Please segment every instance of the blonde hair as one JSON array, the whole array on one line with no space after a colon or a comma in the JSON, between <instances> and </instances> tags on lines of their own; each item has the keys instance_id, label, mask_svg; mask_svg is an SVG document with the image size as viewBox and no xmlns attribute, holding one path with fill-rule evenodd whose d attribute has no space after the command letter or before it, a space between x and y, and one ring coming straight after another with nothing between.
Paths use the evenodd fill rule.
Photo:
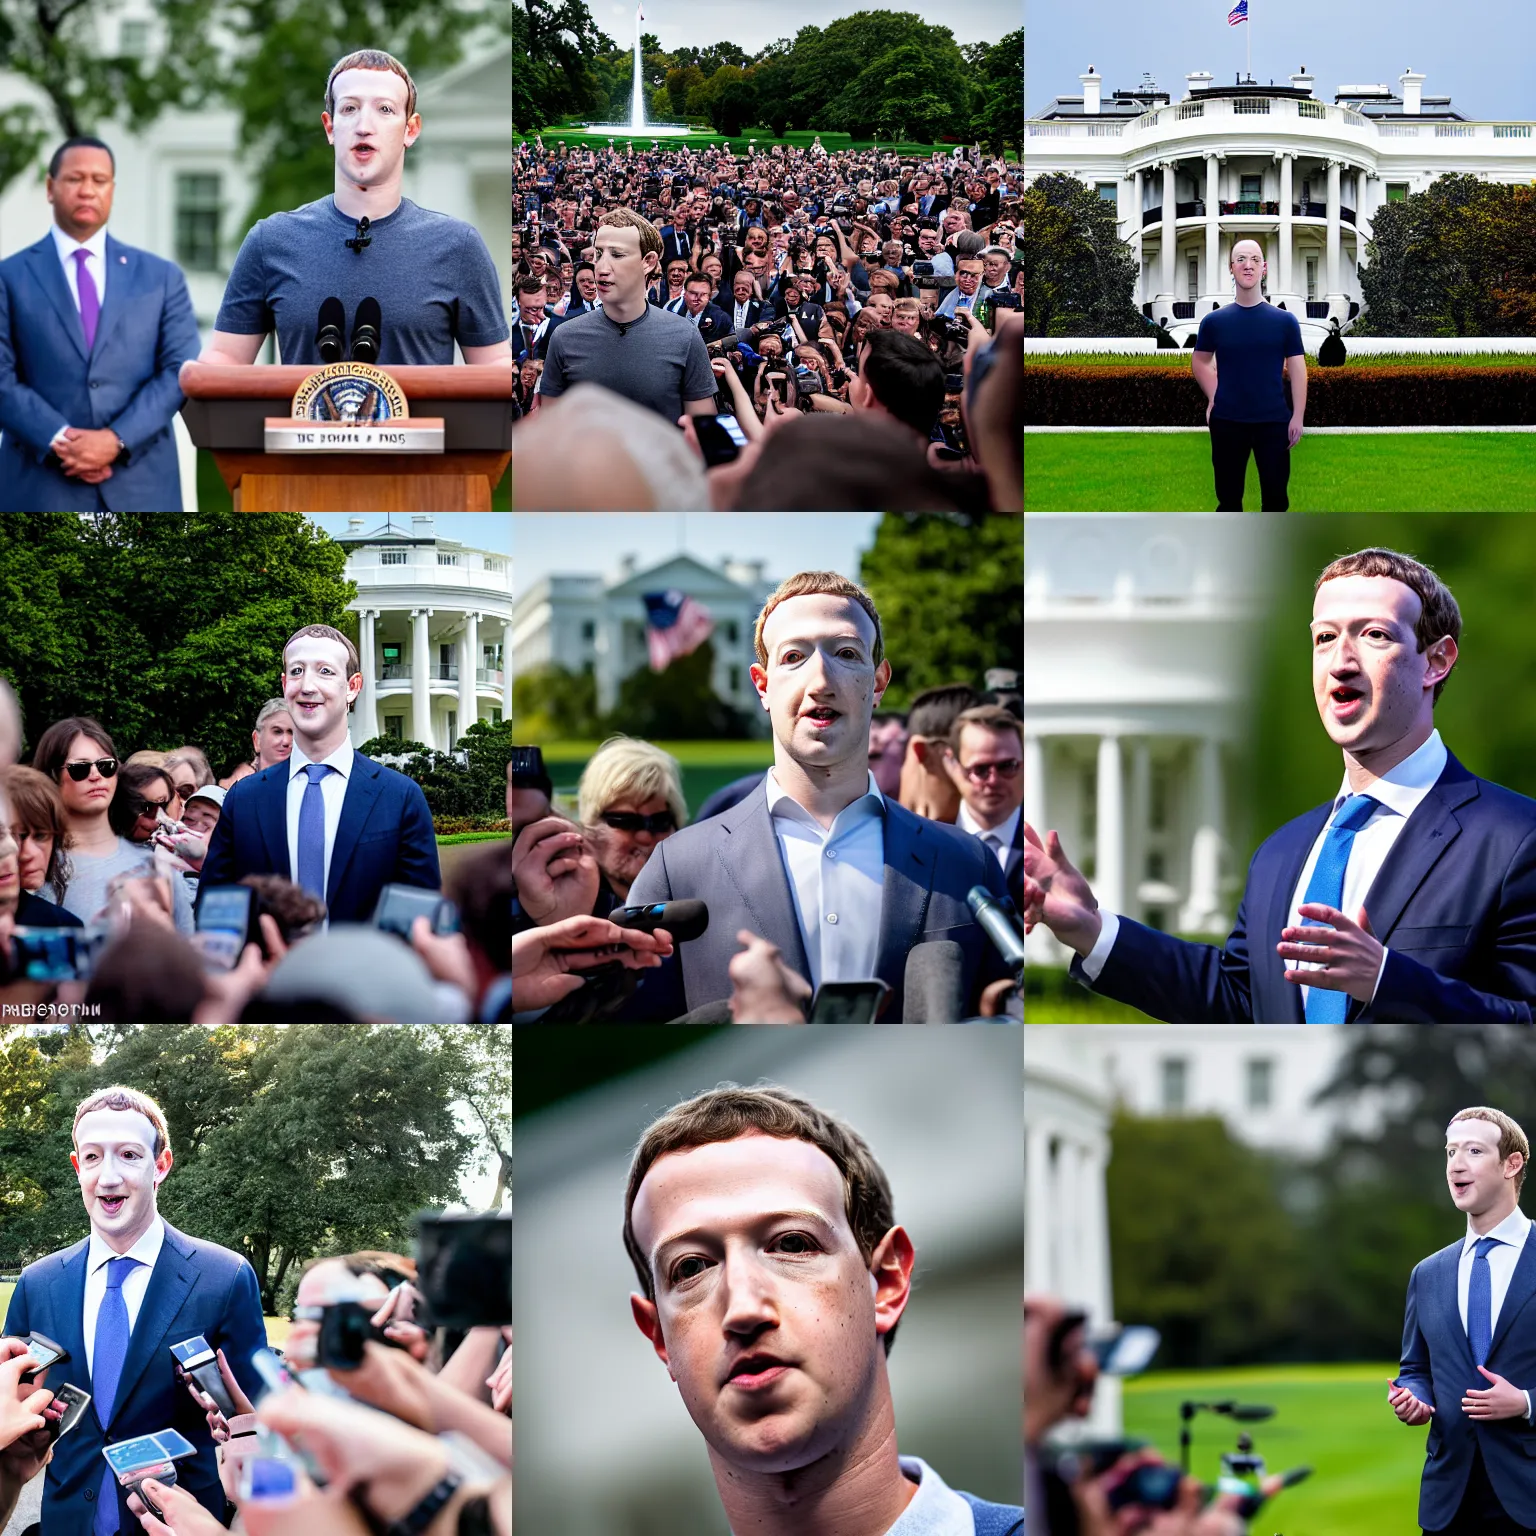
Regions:
<instances>
[{"instance_id":1,"label":"blonde hair","mask_svg":"<svg viewBox=\"0 0 1536 1536\"><path fill-rule=\"evenodd\" d=\"M407 86L406 114L408 118L416 114L417 92L413 80L404 65L392 55L381 50L366 49L351 52L336 63L328 77L325 95L325 111L334 118L334 83L339 74L350 69L389 71L399 76Z\"/></svg>"},{"instance_id":2,"label":"blonde hair","mask_svg":"<svg viewBox=\"0 0 1536 1536\"><path fill-rule=\"evenodd\" d=\"M583 770L578 789L578 819L586 826L594 825L600 815L619 799L632 798L639 802L658 796L664 797L679 829L687 823L687 808L682 789L681 770L678 761L655 745L620 734L609 738L602 744Z\"/></svg>"},{"instance_id":3,"label":"blonde hair","mask_svg":"<svg viewBox=\"0 0 1536 1536\"><path fill-rule=\"evenodd\" d=\"M1529 1141L1519 1123L1501 1110L1485 1106L1476 1106L1461 1110L1452 1117L1450 1124L1472 1120L1484 1121L1494 1125L1500 1130L1499 1155L1501 1163L1517 1152L1522 1156L1522 1167L1515 1177L1515 1193L1518 1200L1530 1160Z\"/></svg>"},{"instance_id":4,"label":"blonde hair","mask_svg":"<svg viewBox=\"0 0 1536 1536\"><path fill-rule=\"evenodd\" d=\"M768 599L757 619L754 632L754 647L758 664L766 668L769 659L763 637L764 627L770 615L779 604L794 597L825 594L846 598L854 602L864 610L874 624L875 636L871 654L873 665L878 666L884 655L881 622L872 597L863 587L835 572L819 571L806 571L787 578Z\"/></svg>"},{"instance_id":5,"label":"blonde hair","mask_svg":"<svg viewBox=\"0 0 1536 1536\"><path fill-rule=\"evenodd\" d=\"M97 1091L81 1101L75 1112L72 1130L72 1140L80 1122L87 1114L100 1109L138 1112L149 1120L156 1132L152 1155L156 1158L170 1146L168 1126L163 1112L153 1099L140 1091L121 1085L114 1085Z\"/></svg>"},{"instance_id":6,"label":"blonde hair","mask_svg":"<svg viewBox=\"0 0 1536 1536\"><path fill-rule=\"evenodd\" d=\"M646 252L654 252L659 258L663 249L663 243L658 230L649 220L625 207L617 207L599 217L597 228L610 227L635 228L638 232L642 257Z\"/></svg>"}]
</instances>

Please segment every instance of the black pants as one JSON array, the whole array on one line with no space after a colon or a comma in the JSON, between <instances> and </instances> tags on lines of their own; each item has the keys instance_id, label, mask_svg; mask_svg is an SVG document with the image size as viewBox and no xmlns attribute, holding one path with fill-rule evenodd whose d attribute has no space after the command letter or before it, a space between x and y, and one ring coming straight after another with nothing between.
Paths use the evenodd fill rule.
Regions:
<instances>
[{"instance_id":1,"label":"black pants","mask_svg":"<svg viewBox=\"0 0 1536 1536\"><path fill-rule=\"evenodd\" d=\"M1461 1503L1450 1525L1426 1536L1530 1536L1531 1528L1519 1525L1505 1513L1489 1480L1479 1448L1475 1456Z\"/></svg>"},{"instance_id":2,"label":"black pants","mask_svg":"<svg viewBox=\"0 0 1536 1536\"><path fill-rule=\"evenodd\" d=\"M1287 421L1253 423L1237 422L1213 416L1210 421L1211 451L1219 511L1242 511L1245 477L1250 451L1256 462L1261 488L1262 511L1288 511L1287 489L1290 467Z\"/></svg>"}]
</instances>

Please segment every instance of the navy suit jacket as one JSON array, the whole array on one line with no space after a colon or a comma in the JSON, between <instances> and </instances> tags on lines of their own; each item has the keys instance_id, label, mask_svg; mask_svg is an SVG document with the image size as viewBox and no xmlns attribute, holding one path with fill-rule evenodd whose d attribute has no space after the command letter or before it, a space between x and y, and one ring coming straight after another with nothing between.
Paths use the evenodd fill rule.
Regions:
<instances>
[{"instance_id":1,"label":"navy suit jacket","mask_svg":"<svg viewBox=\"0 0 1536 1536\"><path fill-rule=\"evenodd\" d=\"M1441 776L1409 818L1364 900L1373 931L1388 948L1387 962L1372 1002L1349 1001L1348 1022L1532 1022L1536 998L1536 802L1478 777L1450 755ZM1284 979L1285 964L1275 952L1307 854L1332 812L1332 800L1285 825L1262 844L1254 856L1233 932L1223 948L1183 941L1121 917L1119 935L1093 988L1167 1022L1303 1022L1301 987ZM1079 961L1074 960L1071 974L1085 982Z\"/></svg>"},{"instance_id":2,"label":"navy suit jacket","mask_svg":"<svg viewBox=\"0 0 1536 1536\"><path fill-rule=\"evenodd\" d=\"M87 355L83 328L51 234L0 263L0 423L5 445L0 457L0 511L182 511L180 479L172 422L184 402L177 376L182 363L199 355L199 336L184 276L175 264L107 237L105 294L92 349ZM126 443L130 453L98 487L67 476L48 444L64 425L85 429L111 428Z\"/></svg>"},{"instance_id":3,"label":"navy suit jacket","mask_svg":"<svg viewBox=\"0 0 1536 1536\"><path fill-rule=\"evenodd\" d=\"M330 861L326 900L331 923L368 923L384 884L399 883L434 889L442 884L431 815L421 789L411 778L355 753ZM229 791L202 870L199 889L235 883L245 875L274 873L293 880L289 863L286 812L289 763L283 762L237 782Z\"/></svg>"},{"instance_id":4,"label":"navy suit jacket","mask_svg":"<svg viewBox=\"0 0 1536 1536\"><path fill-rule=\"evenodd\" d=\"M222 1347L234 1374L249 1398L260 1392L260 1380L250 1363L252 1354L267 1343L257 1278L250 1264L238 1254L215 1244L189 1237L166 1224L164 1241L133 1329L110 1418L103 1426L87 1366L82 1323L89 1239L33 1263L23 1271L13 1294L3 1330L8 1337L38 1331L65 1347L71 1359L49 1371L45 1384L55 1388L67 1381L93 1393L93 1403L71 1434L58 1442L46 1471L41 1519L48 1536L90 1536L104 1463L103 1446L173 1427L197 1447L197 1455L178 1462L177 1482L221 1521L226 1507L213 1444L205 1417L175 1377L170 1346L202 1333L214 1348ZM119 1486L119 1527L124 1533L140 1528Z\"/></svg>"},{"instance_id":5,"label":"navy suit jacket","mask_svg":"<svg viewBox=\"0 0 1536 1536\"><path fill-rule=\"evenodd\" d=\"M625 904L637 905L683 898L703 899L709 910L709 928L697 939L678 945L673 959L641 978L650 1019L663 1022L732 995L728 964L740 950L735 933L744 927L777 945L790 968L809 981L810 972L789 881L767 806L765 781L742 801L659 842L630 890ZM902 1022L904 973L908 952L918 943L942 940L958 941L963 955L962 991L973 1014L983 986L1005 974L991 944L966 907L966 892L978 884L1001 896L1004 878L996 860L980 842L952 825L918 817L887 796L884 832L884 875L876 975L892 989L882 1021Z\"/></svg>"},{"instance_id":6,"label":"navy suit jacket","mask_svg":"<svg viewBox=\"0 0 1536 1536\"><path fill-rule=\"evenodd\" d=\"M1470 1421L1461 1410L1461 1399L1466 1390L1490 1385L1477 1371L1460 1314L1457 1273L1464 1240L1460 1239L1415 1266L1408 1285L1400 1371L1396 1381L1435 1409L1427 1439L1418 1518L1423 1529L1436 1532L1450 1525L1461 1503L1476 1450L1480 1449L1489 1480L1506 1514L1521 1528L1536 1527L1536 1428L1523 1417L1487 1422ZM1536 1233L1530 1234L1522 1250L1499 1313L1486 1368L1536 1394Z\"/></svg>"}]
</instances>

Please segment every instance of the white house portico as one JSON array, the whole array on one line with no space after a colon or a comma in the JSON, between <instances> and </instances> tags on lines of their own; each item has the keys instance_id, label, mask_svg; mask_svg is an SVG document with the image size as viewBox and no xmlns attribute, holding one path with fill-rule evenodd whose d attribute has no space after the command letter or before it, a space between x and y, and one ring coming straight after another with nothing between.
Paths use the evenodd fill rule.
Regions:
<instances>
[{"instance_id":1,"label":"white house portico","mask_svg":"<svg viewBox=\"0 0 1536 1536\"><path fill-rule=\"evenodd\" d=\"M1229 259L1235 242L1253 238L1266 253L1266 297L1299 317L1308 346L1315 348L1335 317L1345 324L1361 312L1359 269L1366 263L1373 218L1384 204L1423 190L1442 174L1459 173L1510 184L1536 180L1536 143L1531 122L1470 122L1444 98L1423 95L1424 74L1405 69L1394 94L1386 85L1342 85L1329 103L1314 96L1314 77L1302 69L1284 85L1216 85L1204 70L1189 74L1181 101L1150 84L1103 99L1102 78L1089 66L1081 96L1059 97L1026 124L1026 176L1065 172L1085 181L1116 206L1120 231L1137 256L1136 304L1182 342L1205 314L1234 298Z\"/></svg>"}]
</instances>

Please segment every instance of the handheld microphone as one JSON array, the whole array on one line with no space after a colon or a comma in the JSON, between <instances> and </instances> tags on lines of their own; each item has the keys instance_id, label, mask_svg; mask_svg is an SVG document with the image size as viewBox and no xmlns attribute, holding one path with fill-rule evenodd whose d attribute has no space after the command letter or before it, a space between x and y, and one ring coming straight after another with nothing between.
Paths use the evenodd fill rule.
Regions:
<instances>
[{"instance_id":1,"label":"handheld microphone","mask_svg":"<svg viewBox=\"0 0 1536 1536\"><path fill-rule=\"evenodd\" d=\"M964 1017L963 971L964 960L962 948L955 940L933 940L916 944L909 952L905 964L903 988L903 1023L957 1023Z\"/></svg>"},{"instance_id":2,"label":"handheld microphone","mask_svg":"<svg viewBox=\"0 0 1536 1536\"><path fill-rule=\"evenodd\" d=\"M366 297L358 303L354 324L350 360L370 364L377 362L381 341L381 310L379 302L374 297Z\"/></svg>"},{"instance_id":3,"label":"handheld microphone","mask_svg":"<svg viewBox=\"0 0 1536 1536\"><path fill-rule=\"evenodd\" d=\"M966 898L968 908L1002 957L1007 968L1022 986L1024 953L1022 937L1015 927L1011 915L1011 903L1006 907L983 886L977 885L971 888Z\"/></svg>"},{"instance_id":4,"label":"handheld microphone","mask_svg":"<svg viewBox=\"0 0 1536 1536\"><path fill-rule=\"evenodd\" d=\"M622 908L608 913L608 919L617 925L652 932L659 928L665 929L677 944L698 938L708 929L708 906L702 901L694 899L679 899L670 901Z\"/></svg>"},{"instance_id":5,"label":"handheld microphone","mask_svg":"<svg viewBox=\"0 0 1536 1536\"><path fill-rule=\"evenodd\" d=\"M370 225L370 220L366 215L356 221L356 229L354 237L345 241L346 247L360 254L363 248L371 244L371 237L368 232Z\"/></svg>"},{"instance_id":6,"label":"handheld microphone","mask_svg":"<svg viewBox=\"0 0 1536 1536\"><path fill-rule=\"evenodd\" d=\"M328 297L322 302L319 311L316 345L322 362L328 364L342 361L346 320L344 306L338 297Z\"/></svg>"}]
</instances>

